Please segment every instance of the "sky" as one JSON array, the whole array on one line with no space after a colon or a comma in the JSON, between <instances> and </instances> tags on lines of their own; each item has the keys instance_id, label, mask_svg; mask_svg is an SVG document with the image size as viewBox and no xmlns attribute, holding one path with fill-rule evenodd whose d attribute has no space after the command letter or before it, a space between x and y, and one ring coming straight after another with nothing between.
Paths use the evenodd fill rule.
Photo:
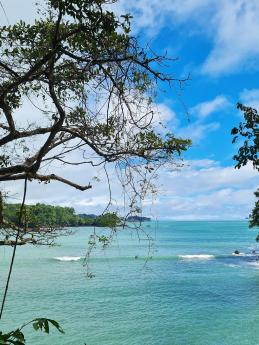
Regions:
<instances>
[{"instance_id":1,"label":"sky","mask_svg":"<svg viewBox=\"0 0 259 345\"><path fill-rule=\"evenodd\" d=\"M259 107L259 20L259 2L255 0L140 0L133 1L121 0L112 6L116 13L131 13L133 17L132 29L143 45L147 44L158 53L177 59L168 66L166 72L176 77L183 78L190 75L189 80L183 85L175 84L170 88L163 84L156 100L159 111L166 124L176 135L191 138L193 143L191 148L185 155L185 168L175 171L163 169L160 173L158 181L159 194L155 200L148 199L144 201L144 214L161 219L188 220L199 220L244 219L248 216L254 202L253 193L258 185L258 173L249 165L239 170L234 169L235 163L232 158L238 148L238 144L232 145L230 132L242 119L242 114L236 108L236 103L241 102L249 106ZM108 189L104 183L94 186L93 190L82 193L58 183L43 186L32 182L28 194L28 202L44 202L72 206L79 212L92 213L101 213L108 200ZM32 22L36 12L32 1L28 0L22 3L18 0L1 0L10 24L22 18ZM85 184L92 178L82 167L66 168L66 174ZM18 195L21 190L19 185L9 184L4 187L13 195ZM114 192L115 203L121 204L120 195L117 189L115 176L111 181ZM6 25L6 16L0 11L0 23Z\"/></svg>"}]
</instances>

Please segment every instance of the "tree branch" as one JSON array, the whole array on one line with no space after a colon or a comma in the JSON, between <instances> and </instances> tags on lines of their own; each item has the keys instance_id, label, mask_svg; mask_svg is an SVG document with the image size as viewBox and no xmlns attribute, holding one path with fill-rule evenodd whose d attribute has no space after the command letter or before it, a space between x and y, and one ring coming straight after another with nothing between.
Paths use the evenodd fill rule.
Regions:
<instances>
[{"instance_id":1,"label":"tree branch","mask_svg":"<svg viewBox=\"0 0 259 345\"><path fill-rule=\"evenodd\" d=\"M42 182L49 182L52 180L58 181L68 185L77 189L81 191L84 191L92 188L92 185L89 184L85 186L80 185L62 177L55 174L46 175L36 174L30 175L23 173L19 174L2 176L0 178L1 181L6 181L21 180L25 179L27 175L29 180L33 179L38 180Z\"/></svg>"}]
</instances>

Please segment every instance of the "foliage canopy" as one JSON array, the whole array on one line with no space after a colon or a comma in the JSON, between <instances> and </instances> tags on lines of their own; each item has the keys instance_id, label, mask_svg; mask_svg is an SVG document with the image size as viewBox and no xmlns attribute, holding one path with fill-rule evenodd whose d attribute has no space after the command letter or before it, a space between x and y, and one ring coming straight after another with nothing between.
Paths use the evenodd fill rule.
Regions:
<instances>
[{"instance_id":1,"label":"foliage canopy","mask_svg":"<svg viewBox=\"0 0 259 345\"><path fill-rule=\"evenodd\" d=\"M44 9L39 10L40 17L31 24L21 21L14 25L0 27L0 81L0 181L34 180L45 183L56 180L83 191L94 187L90 181L84 185L79 184L55 173L51 163L62 165L84 165L86 173L93 166L103 167L107 173L106 167L108 163L113 166L129 200L128 205L133 214L139 211L139 205L148 191L153 191L151 182L158 168L165 164L178 162L174 159L190 146L190 141L159 130L159 115L154 100L158 82L165 81L170 83L177 80L158 71L167 58L157 55L147 47L141 48L137 39L131 35L130 16L124 15L118 18L110 9L112 5L108 0L46 0ZM20 118L20 112L26 102L31 108L26 121ZM71 157L77 157L72 162ZM50 173L46 174L46 167Z\"/></svg>"},{"instance_id":2,"label":"foliage canopy","mask_svg":"<svg viewBox=\"0 0 259 345\"><path fill-rule=\"evenodd\" d=\"M23 329L29 325L32 324L33 327L35 331L39 330L45 333L49 334L50 330L50 325L51 325L57 330L61 333L64 333L64 331L61 327L57 321L51 319L43 318L37 318L25 324L21 327L13 331L6 333L4 333L0 331L0 344L3 345L25 345L26 341L25 336L23 332Z\"/></svg>"},{"instance_id":3,"label":"foliage canopy","mask_svg":"<svg viewBox=\"0 0 259 345\"><path fill-rule=\"evenodd\" d=\"M236 143L238 139L243 139L242 145L239 149L237 154L232 158L237 162L235 167L239 169L244 166L250 162L252 163L254 168L259 171L259 160L258 156L259 148L259 116L257 110L251 107L248 107L238 103L236 107L243 112L245 121L240 123L238 127L234 127L231 132L233 136L232 142ZM256 200L255 205L249 217L250 227L259 226L259 189L255 192ZM256 238L259 240L259 237Z\"/></svg>"}]
</instances>

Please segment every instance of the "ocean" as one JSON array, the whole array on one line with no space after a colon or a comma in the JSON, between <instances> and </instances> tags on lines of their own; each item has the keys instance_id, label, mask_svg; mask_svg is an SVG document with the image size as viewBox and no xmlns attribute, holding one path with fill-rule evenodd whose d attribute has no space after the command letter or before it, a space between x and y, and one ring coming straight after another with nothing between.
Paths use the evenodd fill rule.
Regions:
<instances>
[{"instance_id":1,"label":"ocean","mask_svg":"<svg viewBox=\"0 0 259 345\"><path fill-rule=\"evenodd\" d=\"M259 264L252 252L256 247L255 238L257 233L248 229L247 221L195 221L183 222L162 221L143 223L143 231L120 230L109 248L94 251L90 259L90 268L94 278L86 278L87 272L84 262L89 235L93 229L89 228L78 228L72 236L58 239L58 247L37 247L25 246L18 249L3 318L0 322L0 329L5 330L13 329L36 317L45 317L57 320L65 330L64 336L51 328L50 336L34 331L30 327L24 331L29 345L205 345L259 345ZM10 248L0 247L0 290L2 294L11 254ZM242 254L238 256L231 254L238 249ZM148 242L145 233L152 237Z\"/></svg>"}]
</instances>

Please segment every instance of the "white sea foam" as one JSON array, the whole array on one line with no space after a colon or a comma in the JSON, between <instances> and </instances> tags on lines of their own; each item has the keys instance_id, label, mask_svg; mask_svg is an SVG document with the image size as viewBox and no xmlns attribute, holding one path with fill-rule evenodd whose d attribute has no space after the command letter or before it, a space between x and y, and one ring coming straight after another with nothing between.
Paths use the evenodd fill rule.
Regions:
<instances>
[{"instance_id":1,"label":"white sea foam","mask_svg":"<svg viewBox=\"0 0 259 345\"><path fill-rule=\"evenodd\" d=\"M255 262L249 262L248 264L255 267L257 269L259 269L259 262L257 261Z\"/></svg>"},{"instance_id":2,"label":"white sea foam","mask_svg":"<svg viewBox=\"0 0 259 345\"><path fill-rule=\"evenodd\" d=\"M81 257L67 256L64 256L60 257L54 257L55 260L62 261L77 261L81 259Z\"/></svg>"},{"instance_id":3,"label":"white sea foam","mask_svg":"<svg viewBox=\"0 0 259 345\"><path fill-rule=\"evenodd\" d=\"M248 247L249 250L255 250L257 249L253 246Z\"/></svg>"},{"instance_id":4,"label":"white sea foam","mask_svg":"<svg viewBox=\"0 0 259 345\"><path fill-rule=\"evenodd\" d=\"M240 266L239 265L231 264L225 264L225 266L233 268L239 268Z\"/></svg>"},{"instance_id":5,"label":"white sea foam","mask_svg":"<svg viewBox=\"0 0 259 345\"><path fill-rule=\"evenodd\" d=\"M249 255L248 255L244 253L241 252L237 254L238 253L233 252L232 255L235 256L251 256Z\"/></svg>"},{"instance_id":6,"label":"white sea foam","mask_svg":"<svg viewBox=\"0 0 259 345\"><path fill-rule=\"evenodd\" d=\"M213 255L205 254L196 254L192 255L179 255L180 260L181 259L190 260L207 260L212 259L216 256Z\"/></svg>"}]
</instances>

